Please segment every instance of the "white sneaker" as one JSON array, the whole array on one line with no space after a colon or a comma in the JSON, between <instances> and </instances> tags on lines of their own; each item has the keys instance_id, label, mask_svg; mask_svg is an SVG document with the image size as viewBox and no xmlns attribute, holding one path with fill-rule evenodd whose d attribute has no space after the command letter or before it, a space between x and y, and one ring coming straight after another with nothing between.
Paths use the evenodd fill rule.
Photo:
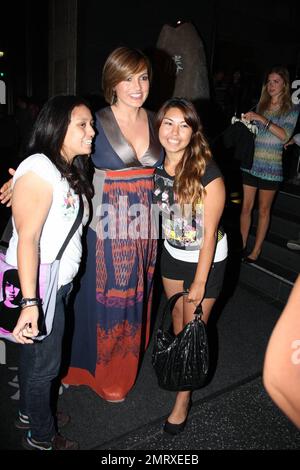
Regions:
<instances>
[{"instance_id":1,"label":"white sneaker","mask_svg":"<svg viewBox=\"0 0 300 470\"><path fill-rule=\"evenodd\" d=\"M289 240L287 243L287 247L292 250L300 250L300 239L296 240Z\"/></svg>"}]
</instances>

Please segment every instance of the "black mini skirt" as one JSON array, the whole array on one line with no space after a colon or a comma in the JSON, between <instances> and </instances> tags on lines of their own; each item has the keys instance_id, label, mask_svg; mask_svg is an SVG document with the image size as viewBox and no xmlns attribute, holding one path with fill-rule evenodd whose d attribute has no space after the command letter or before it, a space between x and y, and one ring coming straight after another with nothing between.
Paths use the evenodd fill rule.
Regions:
<instances>
[{"instance_id":1,"label":"black mini skirt","mask_svg":"<svg viewBox=\"0 0 300 470\"><path fill-rule=\"evenodd\" d=\"M163 247L160 264L161 271L161 275L167 279L182 280L184 289L189 289L194 279L198 263L187 262L173 258L164 246ZM213 263L208 276L205 292L205 298L217 298L222 289L223 282L227 259L227 258L221 261Z\"/></svg>"}]
</instances>

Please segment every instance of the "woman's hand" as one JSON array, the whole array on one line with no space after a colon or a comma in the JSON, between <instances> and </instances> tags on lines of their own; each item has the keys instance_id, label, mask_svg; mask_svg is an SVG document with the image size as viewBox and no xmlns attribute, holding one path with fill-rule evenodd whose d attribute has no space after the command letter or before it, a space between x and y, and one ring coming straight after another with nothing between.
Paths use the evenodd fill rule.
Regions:
<instances>
[{"instance_id":1,"label":"woman's hand","mask_svg":"<svg viewBox=\"0 0 300 470\"><path fill-rule=\"evenodd\" d=\"M39 332L37 324L39 315L38 306L32 306L22 309L21 313L17 323L12 333L17 342L23 344L30 344L34 342L30 338L37 336Z\"/></svg>"},{"instance_id":2,"label":"woman's hand","mask_svg":"<svg viewBox=\"0 0 300 470\"><path fill-rule=\"evenodd\" d=\"M246 113L241 115L242 117L242 119L246 119L248 121L259 121L263 123L264 124L266 124L267 120L265 117L255 112L251 111L250 111Z\"/></svg>"},{"instance_id":3,"label":"woman's hand","mask_svg":"<svg viewBox=\"0 0 300 470\"><path fill-rule=\"evenodd\" d=\"M192 303L196 306L197 306L202 302L205 292L205 285L206 284L193 282L190 287L189 292L187 296L187 302Z\"/></svg>"},{"instance_id":4,"label":"woman's hand","mask_svg":"<svg viewBox=\"0 0 300 470\"><path fill-rule=\"evenodd\" d=\"M4 183L0 189L0 201L2 204L6 204L7 207L10 207L12 202L12 185L13 179L11 178L5 183ZM9 168L9 174L13 176L15 174L15 170L11 168Z\"/></svg>"}]
</instances>

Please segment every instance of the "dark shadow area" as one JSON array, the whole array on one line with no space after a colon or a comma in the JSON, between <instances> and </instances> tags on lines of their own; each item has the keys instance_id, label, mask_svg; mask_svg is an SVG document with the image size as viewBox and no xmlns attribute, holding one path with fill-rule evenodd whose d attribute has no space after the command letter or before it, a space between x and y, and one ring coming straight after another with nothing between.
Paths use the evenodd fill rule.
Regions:
<instances>
[{"instance_id":1,"label":"dark shadow area","mask_svg":"<svg viewBox=\"0 0 300 470\"><path fill-rule=\"evenodd\" d=\"M156 112L166 100L172 97L173 90L174 90L176 75L176 66L174 61L171 56L164 51L154 47L152 48L146 48L144 51L149 58L152 65L153 75L146 107Z\"/></svg>"},{"instance_id":2,"label":"dark shadow area","mask_svg":"<svg viewBox=\"0 0 300 470\"><path fill-rule=\"evenodd\" d=\"M17 157L18 141L18 136L16 123L14 117L6 114L6 109L5 105L0 105L0 188L10 177L8 170L11 167L16 168L19 162ZM11 214L11 209L6 207L2 204L0 204L0 233L1 235Z\"/></svg>"},{"instance_id":3,"label":"dark shadow area","mask_svg":"<svg viewBox=\"0 0 300 470\"><path fill-rule=\"evenodd\" d=\"M108 104L105 100L103 96L104 95L98 94L89 94L84 96L84 98L87 100L91 107L92 112L94 113L103 108L107 106L108 106Z\"/></svg>"}]
</instances>

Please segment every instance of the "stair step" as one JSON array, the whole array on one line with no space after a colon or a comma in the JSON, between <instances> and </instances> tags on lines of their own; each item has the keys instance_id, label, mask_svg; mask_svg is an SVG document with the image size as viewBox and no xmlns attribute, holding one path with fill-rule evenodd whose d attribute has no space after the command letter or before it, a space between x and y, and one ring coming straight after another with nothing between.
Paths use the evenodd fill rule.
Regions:
<instances>
[{"instance_id":1,"label":"stair step","mask_svg":"<svg viewBox=\"0 0 300 470\"><path fill-rule=\"evenodd\" d=\"M300 196L300 188L299 173L297 179L296 177L296 182L292 183L291 181L286 181L282 183L281 187L281 191L288 194Z\"/></svg>"},{"instance_id":2,"label":"stair step","mask_svg":"<svg viewBox=\"0 0 300 470\"><path fill-rule=\"evenodd\" d=\"M279 191L274 202L274 209L277 209L282 211L288 214L294 215L295 217L299 217L300 211L300 195L296 194L292 194L282 190L280 191Z\"/></svg>"},{"instance_id":3,"label":"stair step","mask_svg":"<svg viewBox=\"0 0 300 470\"><path fill-rule=\"evenodd\" d=\"M291 239L298 239L300 232L300 217L286 213L286 212L274 208L271 215L271 220L269 229L269 233L277 234L283 238L287 241ZM253 227L257 227L258 215L257 209L253 213Z\"/></svg>"},{"instance_id":4,"label":"stair step","mask_svg":"<svg viewBox=\"0 0 300 470\"><path fill-rule=\"evenodd\" d=\"M287 249L287 241L291 239L298 239L300 231L300 192L290 193L288 185L283 185L282 190L277 194L272 211L272 217L269 231L263 245L261 256L255 263L241 263L239 277L239 282L245 286L255 290L261 294L268 297L275 303L279 303L285 305L295 281L300 271L300 251ZM230 252L234 253L240 243L239 217L240 207L233 207L228 205L225 212L224 220L224 224L228 232L229 248ZM248 252L254 245L257 220L257 201L253 215L253 222L248 241Z\"/></svg>"},{"instance_id":5,"label":"stair step","mask_svg":"<svg viewBox=\"0 0 300 470\"><path fill-rule=\"evenodd\" d=\"M296 250L291 250L286 247L286 239L276 234L269 233L263 244L261 255L261 259L262 258L269 261L278 266L286 269L297 274L300 272L300 252ZM249 234L249 249L254 246L255 236L254 232Z\"/></svg>"},{"instance_id":6,"label":"stair step","mask_svg":"<svg viewBox=\"0 0 300 470\"><path fill-rule=\"evenodd\" d=\"M296 274L288 274L289 279L288 279L275 272L278 271L277 267L272 266L264 267L265 262L260 259L258 263L248 264L243 262L242 264L240 272L239 282L256 290L260 293L265 295L271 298L275 301L285 305L289 296L295 280L297 276ZM287 272L281 272L281 274L287 275Z\"/></svg>"},{"instance_id":7,"label":"stair step","mask_svg":"<svg viewBox=\"0 0 300 470\"><path fill-rule=\"evenodd\" d=\"M288 284L293 285L298 275L298 273L292 270L286 268L282 266L267 259L263 258L260 257L256 264L257 265L259 269L268 271L268 272L272 273L273 276L279 279Z\"/></svg>"},{"instance_id":8,"label":"stair step","mask_svg":"<svg viewBox=\"0 0 300 470\"><path fill-rule=\"evenodd\" d=\"M272 234L277 234L279 235L287 241L291 239L296 240L294 239L298 239L300 232L300 223L295 222L291 221L288 221L284 218L279 217L276 215L272 215L271 223L270 225L270 229L269 229Z\"/></svg>"},{"instance_id":9,"label":"stair step","mask_svg":"<svg viewBox=\"0 0 300 470\"><path fill-rule=\"evenodd\" d=\"M280 209L275 206L274 207L272 211L272 215L276 216L276 217L286 221L288 221L288 223L296 224L296 225L300 226L300 200L299 202L299 208L298 215L296 214L291 214L284 211Z\"/></svg>"}]
</instances>

